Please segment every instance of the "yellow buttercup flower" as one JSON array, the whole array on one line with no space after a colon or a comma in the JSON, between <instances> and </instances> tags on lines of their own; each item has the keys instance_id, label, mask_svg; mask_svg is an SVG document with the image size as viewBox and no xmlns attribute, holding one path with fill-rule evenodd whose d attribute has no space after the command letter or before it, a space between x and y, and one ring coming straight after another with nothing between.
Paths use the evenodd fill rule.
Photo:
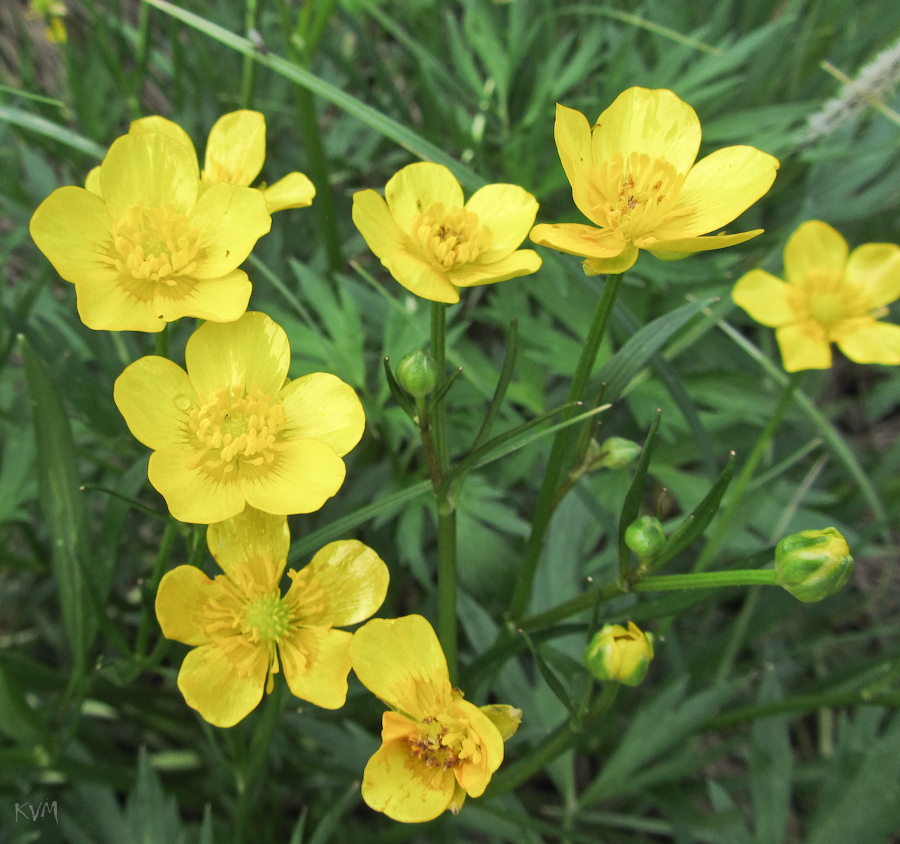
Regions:
<instances>
[{"instance_id":1,"label":"yellow buttercup flower","mask_svg":"<svg viewBox=\"0 0 900 844\"><path fill-rule=\"evenodd\" d=\"M352 213L353 220L369 247L400 284L417 295L433 301L455 303L459 301L459 288L495 283L536 272L541 266L541 258L531 249L518 249L533 224L538 208L535 198L519 186L507 184L488 185L478 190L465 204L461 186L448 168L435 163L421 162L406 166L388 181L383 199L374 189L354 193Z\"/></svg>"},{"instance_id":2,"label":"yellow buttercup flower","mask_svg":"<svg viewBox=\"0 0 900 844\"><path fill-rule=\"evenodd\" d=\"M266 152L266 127L264 115L253 110L239 110L223 115L213 126L207 140L204 164L201 174L201 191L216 183L225 183L248 187L256 179L264 164ZM280 210L310 206L315 195L315 188L307 176L298 172L293 172L271 185L260 187L270 214ZM132 121L128 135L159 133L171 138L187 148L194 162L195 168L199 170L199 162L195 148L189 136L178 124L160 116L151 116ZM86 182L86 188L98 194L102 192L98 177L98 168L93 168Z\"/></svg>"},{"instance_id":3,"label":"yellow buttercup flower","mask_svg":"<svg viewBox=\"0 0 900 844\"><path fill-rule=\"evenodd\" d=\"M304 569L287 571L292 584L284 596L280 588L290 541L286 517L270 515L249 508L232 519L210 525L207 536L209 548L224 573L211 580L197 567L182 565L164 575L156 597L156 612L164 636L192 646L179 671L178 685L188 704L213 725L227 728L239 722L259 704L264 690L272 692L275 674L281 669L293 695L327 709L340 708L346 700L351 633L334 628L355 624L371 616L383 603L389 580L388 568L372 549L355 540L333 542L321 549Z\"/></svg>"},{"instance_id":4,"label":"yellow buttercup flower","mask_svg":"<svg viewBox=\"0 0 900 844\"><path fill-rule=\"evenodd\" d=\"M424 822L435 818L448 809L457 813L466 796L480 797L504 757L504 742L517 730L522 711L506 706L477 707L463 699L461 691L451 688L446 660L431 624L421 616L414 615L392 620L375 619L355 632L350 648L352 667L362 684L394 710L383 714L382 746L370 759L365 769L362 790L363 799L372 808L402 822Z\"/></svg>"},{"instance_id":5,"label":"yellow buttercup flower","mask_svg":"<svg viewBox=\"0 0 900 844\"><path fill-rule=\"evenodd\" d=\"M72 185L56 189L36 210L30 222L30 234L62 278L75 284L80 319L92 329L160 332L168 322L187 316L222 322L236 320L246 309L252 286L245 272L237 269L272 223L260 191L221 182L203 191L197 166L186 147L159 133L124 136L113 143L98 171L103 196Z\"/></svg>"},{"instance_id":6,"label":"yellow buttercup flower","mask_svg":"<svg viewBox=\"0 0 900 844\"><path fill-rule=\"evenodd\" d=\"M591 128L583 113L557 104L555 137L559 155L571 186L576 207L597 227L579 224L543 224L535 226L530 235L533 242L585 258L584 267L586 274L622 273L634 264L641 248L662 259L673 260L695 253L739 244L761 233L761 229L737 234L700 237L727 225L769 190L779 165L777 159L748 145L723 148L695 163L701 140L701 125L694 110L669 90L633 87L621 93Z\"/></svg>"},{"instance_id":7,"label":"yellow buttercup flower","mask_svg":"<svg viewBox=\"0 0 900 844\"><path fill-rule=\"evenodd\" d=\"M847 357L858 363L900 364L900 326L878 321L887 312L886 305L900 298L900 245L884 243L864 244L849 252L846 240L825 222L814 220L802 224L790 237L784 251L785 282L762 270L753 270L742 277L733 288L732 299L759 323L775 328L785 370L828 369L832 363L830 343L835 342Z\"/></svg>"},{"instance_id":8,"label":"yellow buttercup flower","mask_svg":"<svg viewBox=\"0 0 900 844\"><path fill-rule=\"evenodd\" d=\"M114 399L133 435L153 450L147 471L152 485L163 495L174 518L187 522L212 523L235 516L248 505L265 512L283 515L316 511L341 487L346 472L342 458L363 436L364 412L354 389L333 375L315 372L286 383L291 354L286 332L263 313L249 312L233 323L205 323L189 338L185 353L187 372L167 358L147 355L129 366L115 382Z\"/></svg>"}]
</instances>

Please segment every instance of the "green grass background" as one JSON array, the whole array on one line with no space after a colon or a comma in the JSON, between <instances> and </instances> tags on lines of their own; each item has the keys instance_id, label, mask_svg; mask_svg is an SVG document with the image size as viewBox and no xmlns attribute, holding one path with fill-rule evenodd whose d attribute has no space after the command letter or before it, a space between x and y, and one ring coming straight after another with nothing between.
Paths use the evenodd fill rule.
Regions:
<instances>
[{"instance_id":1,"label":"green grass background","mask_svg":"<svg viewBox=\"0 0 900 844\"><path fill-rule=\"evenodd\" d=\"M674 525L701 501L733 449L741 462L779 401L784 380L772 334L731 305L728 292L741 273L758 265L778 274L784 241L802 220L818 218L838 227L851 243L900 240L900 125L883 108L900 108L891 84L811 142L806 121L843 88L823 62L852 77L900 36L900 5L882 0L659 0L583 3L542 0L431 2L224 0L178 4L201 17L191 26L161 8L108 0L67 1L68 44L50 45L19 0L0 7L0 540L0 840L111 844L194 842L713 842L717 844L879 844L900 840L900 632L897 551L900 373L837 359L832 370L807 374L732 524L713 568L761 553L790 532L833 525L846 535L858 564L850 588L818 605L802 605L777 589L621 597L601 607L601 620L634 619L658 635L657 656L643 687L623 690L610 714L515 792L468 802L460 815L413 827L393 823L362 804L357 783L378 739L382 706L353 680L346 708L332 713L278 695L231 731L211 728L187 708L174 683L185 647L162 640L152 611L154 581L165 567L204 558L203 530L168 523L164 503L146 481L147 451L130 436L112 401L112 382L129 362L154 349L147 334L92 332L77 320L74 293L29 240L28 219L57 186L77 183L137 116L160 113L182 124L201 151L210 126L225 111L252 106L267 116L267 181L299 168L320 188L313 208L280 212L246 266L255 285L250 308L266 311L289 332L294 355L291 377L325 369L355 386L365 404L368 434L349 458L346 486L319 513L291 518L295 565L334 536L355 536L375 548L392 569L385 618L416 611L435 619L435 522L430 495L407 491L426 477L412 425L391 398L380 363L428 343L429 307L388 278L349 219L352 192L377 187L418 155L445 156L469 192L485 182L517 182L539 198L539 222L579 221L552 139L556 101L596 116L629 85L670 88L696 108L703 126L703 154L730 144L754 144L782 161L775 186L738 224L767 230L743 246L665 264L645 255L627 276L595 373L634 332L691 301L714 300L680 327L602 416L602 432L643 440L658 407L663 418L644 493L645 510ZM461 455L474 440L500 371L509 321L519 319L519 358L497 430L507 429L563 402L600 288L573 258L543 250L544 268L534 276L470 290L449 314L448 362L465 370L448 397L451 453ZM526 713L504 764L523 758L568 716L526 651L482 661L503 622L550 441L544 437L472 474L459 501L463 686L469 700L511 702ZM552 521L529 614L542 613L616 576L617 520L630 473L600 472L581 479ZM531 631L565 695L581 695L586 677L580 663L590 612ZM14 807L57 801L58 816L24 820ZM172 358L180 362L193 320L172 330ZM703 547L698 540L666 570L687 572Z\"/></svg>"}]
</instances>

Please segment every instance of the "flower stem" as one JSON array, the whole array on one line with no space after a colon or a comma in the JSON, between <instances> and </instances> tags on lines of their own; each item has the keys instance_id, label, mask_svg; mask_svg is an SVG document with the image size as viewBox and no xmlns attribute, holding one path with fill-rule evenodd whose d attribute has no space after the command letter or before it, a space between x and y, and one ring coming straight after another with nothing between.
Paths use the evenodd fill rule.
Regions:
<instances>
[{"instance_id":1,"label":"flower stem","mask_svg":"<svg viewBox=\"0 0 900 844\"><path fill-rule=\"evenodd\" d=\"M154 597L169 561L177 534L177 523L171 516L163 534L156 562L152 574L148 590ZM142 662L146 654L150 630L151 610L146 604L142 609L136 641L134 654L137 662Z\"/></svg>"},{"instance_id":2,"label":"flower stem","mask_svg":"<svg viewBox=\"0 0 900 844\"><path fill-rule=\"evenodd\" d=\"M240 102L242 109L249 109L252 105L254 85L255 81L256 63L254 56L245 54L243 60ZM260 0L245 0L245 33L249 33L257 28Z\"/></svg>"},{"instance_id":3,"label":"flower stem","mask_svg":"<svg viewBox=\"0 0 900 844\"><path fill-rule=\"evenodd\" d=\"M509 613L512 623L516 624L527 610L545 536L555 508L558 503L557 488L571 437L570 429L562 429L555 435L532 522L532 530L525 548L523 561L511 603ZM568 401L581 401L611 314L624 275L608 275L571 384L568 397Z\"/></svg>"},{"instance_id":4,"label":"flower stem","mask_svg":"<svg viewBox=\"0 0 900 844\"><path fill-rule=\"evenodd\" d=\"M457 643L457 608L456 517L455 508L446 495L441 494L441 481L449 466L449 457L447 443L446 401L437 402L431 417L425 416L428 432L423 427L423 445L432 475L437 502L438 536L438 633L445 655L452 685L456 685L458 674ZM439 393L445 381L446 335L446 305L433 301L431 327L431 352L436 364L437 377L435 391ZM424 413L424 402L420 401L419 414ZM433 432L433 442L428 438ZM427 454L431 447L432 455Z\"/></svg>"},{"instance_id":5,"label":"flower stem","mask_svg":"<svg viewBox=\"0 0 900 844\"><path fill-rule=\"evenodd\" d=\"M715 528L694 566L694 572L702 572L713 559L727 536L733 518L756 469L763 455L790 405L802 374L800 371L792 374L785 388L778 406L762 431L755 445L736 480L722 515L719 517Z\"/></svg>"},{"instance_id":6,"label":"flower stem","mask_svg":"<svg viewBox=\"0 0 900 844\"><path fill-rule=\"evenodd\" d=\"M631 591L638 592L666 591L705 588L719 588L748 585L779 585L774 569L748 569L687 574L665 575L646 578L634 584Z\"/></svg>"}]
</instances>

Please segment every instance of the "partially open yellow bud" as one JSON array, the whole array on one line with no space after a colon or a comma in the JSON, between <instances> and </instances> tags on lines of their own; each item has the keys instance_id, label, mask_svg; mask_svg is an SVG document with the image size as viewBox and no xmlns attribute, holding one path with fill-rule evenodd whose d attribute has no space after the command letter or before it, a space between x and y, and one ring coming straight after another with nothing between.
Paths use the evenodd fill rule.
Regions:
<instances>
[{"instance_id":1,"label":"partially open yellow bud","mask_svg":"<svg viewBox=\"0 0 900 844\"><path fill-rule=\"evenodd\" d=\"M775 571L780 585L802 602L816 602L837 592L848 581L853 569L853 562L846 540L835 528L803 531L785 538L776 547Z\"/></svg>"},{"instance_id":2,"label":"partially open yellow bud","mask_svg":"<svg viewBox=\"0 0 900 844\"><path fill-rule=\"evenodd\" d=\"M649 663L653 657L652 634L642 632L633 622L629 622L627 629L619 625L604 625L584 651L583 662L597 680L612 680L631 686L638 686L646 675Z\"/></svg>"}]
</instances>

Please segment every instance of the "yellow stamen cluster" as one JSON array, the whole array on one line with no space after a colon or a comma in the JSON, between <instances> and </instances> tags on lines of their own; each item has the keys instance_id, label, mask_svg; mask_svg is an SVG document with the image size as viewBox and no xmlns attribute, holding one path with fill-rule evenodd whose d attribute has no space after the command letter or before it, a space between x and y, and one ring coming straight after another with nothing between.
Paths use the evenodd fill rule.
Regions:
<instances>
[{"instance_id":1,"label":"yellow stamen cluster","mask_svg":"<svg viewBox=\"0 0 900 844\"><path fill-rule=\"evenodd\" d=\"M632 240L663 225L672 219L689 215L693 209L690 205L676 208L685 175L678 174L670 163L661 158L651 159L647 154L631 153L626 163L621 154L616 153L611 159L602 163L597 171L597 185L604 204L596 209L598 220L605 226L619 231L626 240Z\"/></svg>"},{"instance_id":2,"label":"yellow stamen cluster","mask_svg":"<svg viewBox=\"0 0 900 844\"><path fill-rule=\"evenodd\" d=\"M798 285L789 291L790 302L798 316L815 320L827 328L843 320L857 318L869 315L876 317L883 316L887 310L882 308L872 313L869 294L839 277L830 278L811 273L802 286Z\"/></svg>"},{"instance_id":3,"label":"yellow stamen cluster","mask_svg":"<svg viewBox=\"0 0 900 844\"><path fill-rule=\"evenodd\" d=\"M438 786L443 772L466 763L480 764L483 753L480 743L471 737L466 720L445 711L435 716L428 716L418 723L416 729L406 738L411 754L419 760L429 769L435 769L435 776L431 783L434 787Z\"/></svg>"},{"instance_id":4,"label":"yellow stamen cluster","mask_svg":"<svg viewBox=\"0 0 900 844\"><path fill-rule=\"evenodd\" d=\"M462 208L446 213L442 203L433 203L424 213L415 218L412 228L412 236L424 253L427 259L442 269L449 269L472 261L491 247L491 231L479 224L478 215Z\"/></svg>"},{"instance_id":5,"label":"yellow stamen cluster","mask_svg":"<svg viewBox=\"0 0 900 844\"><path fill-rule=\"evenodd\" d=\"M176 213L171 205L159 208L146 208L139 202L129 208L121 218L114 222L112 229L112 248L109 255L109 260L119 272L137 279L160 282L168 286L175 286L179 276L192 274L197 266L196 258L202 244L202 232L191 227L187 217Z\"/></svg>"},{"instance_id":6,"label":"yellow stamen cluster","mask_svg":"<svg viewBox=\"0 0 900 844\"><path fill-rule=\"evenodd\" d=\"M286 419L284 406L260 390L256 383L247 392L244 387L224 387L214 392L206 404L191 411L189 424L202 450L198 457L198 464L225 473L232 471L239 463L253 466L261 466L271 464L278 452L286 446L277 440L279 432L285 427Z\"/></svg>"}]
</instances>

